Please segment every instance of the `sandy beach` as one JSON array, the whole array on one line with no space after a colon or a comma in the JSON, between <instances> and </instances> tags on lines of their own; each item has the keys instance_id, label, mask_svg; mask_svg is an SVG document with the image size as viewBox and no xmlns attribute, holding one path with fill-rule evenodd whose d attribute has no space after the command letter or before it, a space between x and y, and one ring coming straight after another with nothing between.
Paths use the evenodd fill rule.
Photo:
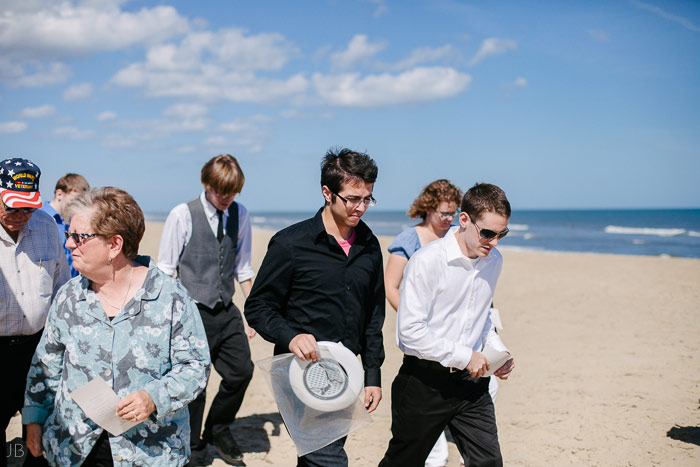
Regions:
<instances>
[{"instance_id":1,"label":"sandy beach","mask_svg":"<svg viewBox=\"0 0 700 467\"><path fill-rule=\"evenodd\" d=\"M700 466L700 260L693 259L511 251L505 249L503 271L494 300L505 325L501 335L515 357L516 368L511 378L500 386L496 408L501 447L506 465L644 466L649 465ZM284 428L264 378L256 371L233 430L243 449L247 466L295 466L295 449ZM346 446L351 466L376 466L383 455L390 437L390 386L403 358L394 341L395 313L388 304L384 328L386 360L382 369L384 398L374 415L372 424L350 435ZM156 257L162 224L149 222L140 253ZM265 253L271 232L255 231L253 243L253 266L257 269ZM250 342L254 361L272 356L272 345L257 336ZM20 434L19 417L15 417L7 434L8 441ZM454 444L450 442L450 466L459 466L459 456ZM212 452L212 466L227 465ZM239 289L234 300L242 310L243 298ZM213 373L209 391L218 386L218 376ZM384 250L392 238L381 237Z\"/></svg>"}]
</instances>

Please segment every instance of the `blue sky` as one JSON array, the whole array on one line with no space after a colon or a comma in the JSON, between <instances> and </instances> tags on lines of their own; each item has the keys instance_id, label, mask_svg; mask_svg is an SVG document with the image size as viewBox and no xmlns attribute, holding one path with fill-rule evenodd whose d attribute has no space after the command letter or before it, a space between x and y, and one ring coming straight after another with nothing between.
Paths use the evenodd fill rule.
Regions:
<instances>
[{"instance_id":1,"label":"blue sky","mask_svg":"<svg viewBox=\"0 0 700 467\"><path fill-rule=\"evenodd\" d=\"M247 177L240 200L254 211L288 210L311 211L320 206L319 163L328 147L343 146L370 153L381 169L374 191L378 209L405 209L427 182L446 177L465 189L480 180L498 184L506 191L515 209L700 207L700 3L656 0L552 1L357 0L259 1L116 1L0 0L0 139L3 157L27 157L41 166L43 196L49 201L55 181L66 172L82 173L93 186L115 185L132 193L146 212L163 212L199 193L199 170L204 162L220 152L236 155Z\"/></svg>"}]
</instances>

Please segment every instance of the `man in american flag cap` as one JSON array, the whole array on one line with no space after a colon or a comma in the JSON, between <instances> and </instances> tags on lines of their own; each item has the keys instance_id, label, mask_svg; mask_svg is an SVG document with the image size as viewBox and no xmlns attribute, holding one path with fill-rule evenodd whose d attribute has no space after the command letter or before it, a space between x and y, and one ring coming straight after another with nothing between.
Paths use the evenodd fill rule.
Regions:
<instances>
[{"instance_id":1,"label":"man in american flag cap","mask_svg":"<svg viewBox=\"0 0 700 467\"><path fill-rule=\"evenodd\" d=\"M5 446L6 438L5 432L10 420L22 406L27 374L34 353L41 336L50 305L57 291L71 277L53 217L38 209L43 205L39 189L40 169L30 160L19 158L0 159L0 248L0 355L4 356L2 366L5 390L5 397L0 398L0 422L2 426L2 446ZM30 453L24 465L46 465L42 458L33 458ZM8 456L21 456L25 452L12 446L7 452ZM7 465L8 457L3 455L0 459L0 467Z\"/></svg>"}]
</instances>

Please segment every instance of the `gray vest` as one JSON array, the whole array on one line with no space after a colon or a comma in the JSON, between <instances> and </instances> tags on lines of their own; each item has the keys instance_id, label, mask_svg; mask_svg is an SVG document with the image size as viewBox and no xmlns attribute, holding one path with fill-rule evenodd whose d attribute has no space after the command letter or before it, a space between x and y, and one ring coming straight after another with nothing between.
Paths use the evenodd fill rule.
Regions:
<instances>
[{"instance_id":1,"label":"gray vest","mask_svg":"<svg viewBox=\"0 0 700 467\"><path fill-rule=\"evenodd\" d=\"M190 240L184 248L180 256L178 270L179 279L196 302L213 309L218 301L226 305L231 303L234 292L234 276L236 253L238 241L238 206L236 202L232 203L228 210L228 218L226 226L226 234L220 244L211 229L199 196L187 203L190 212L192 224L192 234Z\"/></svg>"}]
</instances>

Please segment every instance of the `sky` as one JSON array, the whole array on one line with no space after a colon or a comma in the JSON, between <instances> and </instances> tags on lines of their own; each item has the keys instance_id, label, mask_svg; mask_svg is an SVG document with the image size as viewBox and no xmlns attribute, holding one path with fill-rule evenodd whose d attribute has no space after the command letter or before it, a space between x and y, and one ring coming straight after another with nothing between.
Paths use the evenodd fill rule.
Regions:
<instances>
[{"instance_id":1,"label":"sky","mask_svg":"<svg viewBox=\"0 0 700 467\"><path fill-rule=\"evenodd\" d=\"M132 194L146 213L162 213L200 193L199 171L206 160L222 152L236 156L247 178L239 200L252 211L313 211L322 205L319 162L329 148L346 147L371 155L380 169L374 192L378 210L404 210L432 180L445 177L465 190L478 181L495 183L505 190L514 209L700 208L700 2L663 0L553 1L362 0L252 1L0 0L0 157L25 157L40 165L42 196L49 202L57 179L68 171L84 175L92 186L116 185Z\"/></svg>"}]
</instances>

